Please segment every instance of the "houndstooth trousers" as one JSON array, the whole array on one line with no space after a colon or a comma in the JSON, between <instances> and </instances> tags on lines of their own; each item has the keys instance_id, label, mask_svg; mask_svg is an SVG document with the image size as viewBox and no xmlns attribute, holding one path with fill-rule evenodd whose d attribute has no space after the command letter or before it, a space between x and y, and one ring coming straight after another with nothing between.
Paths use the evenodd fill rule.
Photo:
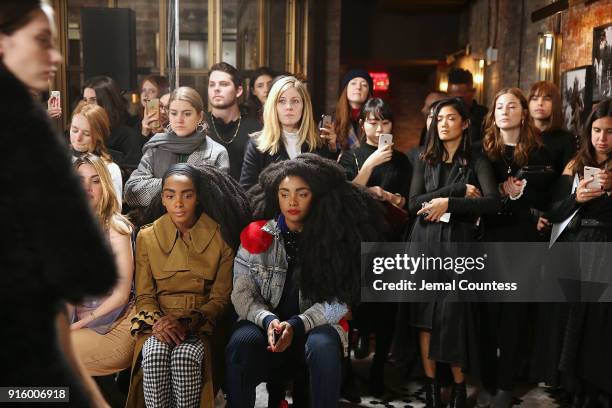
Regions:
<instances>
[{"instance_id":1,"label":"houndstooth trousers","mask_svg":"<svg viewBox=\"0 0 612 408\"><path fill-rule=\"evenodd\" d=\"M179 346L171 346L158 340L153 335L147 339L143 346L142 353L143 385L146 408L186 408L199 407L202 381L202 362L204 355L204 343L196 336L190 335Z\"/></svg>"}]
</instances>

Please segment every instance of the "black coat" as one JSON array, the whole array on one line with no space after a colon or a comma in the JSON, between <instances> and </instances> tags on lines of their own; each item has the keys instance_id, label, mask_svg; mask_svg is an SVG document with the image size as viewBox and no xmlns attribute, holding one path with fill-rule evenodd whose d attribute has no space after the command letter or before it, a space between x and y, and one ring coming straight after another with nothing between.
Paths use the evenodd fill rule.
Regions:
<instances>
[{"instance_id":1,"label":"black coat","mask_svg":"<svg viewBox=\"0 0 612 408\"><path fill-rule=\"evenodd\" d=\"M240 184L246 192L254 185L258 183L259 174L270 164L281 161L289 160L289 156L282 142L280 148L276 154L262 153L257 147L255 138L251 138L248 142L245 153L240 178ZM325 158L336 160L339 152L330 152L326 146L315 150L313 153ZM308 152L309 146L305 143L301 147L301 152L304 153Z\"/></svg>"},{"instance_id":2,"label":"black coat","mask_svg":"<svg viewBox=\"0 0 612 408\"><path fill-rule=\"evenodd\" d=\"M93 218L78 179L72 169L68 150L53 132L46 112L34 102L25 86L6 70L0 67L0 122L0 137L3 155L0 165L0 213L2 217L2 229L0 251L0 309L2 313L2 344L0 348L0 386L70 386L70 406L87 406L86 400L59 349L55 325L56 316L66 302L80 303L84 296L101 295L112 289L116 279L114 260L97 223Z\"/></svg>"}]
</instances>

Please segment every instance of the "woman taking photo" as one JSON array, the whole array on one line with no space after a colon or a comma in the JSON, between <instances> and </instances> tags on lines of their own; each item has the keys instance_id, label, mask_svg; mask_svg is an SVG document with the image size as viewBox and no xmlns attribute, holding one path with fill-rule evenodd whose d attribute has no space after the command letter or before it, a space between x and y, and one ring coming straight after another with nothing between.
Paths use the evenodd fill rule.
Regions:
<instances>
[{"instance_id":1,"label":"woman taking photo","mask_svg":"<svg viewBox=\"0 0 612 408\"><path fill-rule=\"evenodd\" d=\"M379 147L380 134L392 134L393 115L388 104L378 98L368 99L362 109L360 118L362 145L342 152L338 163L344 168L347 178L355 184L366 187L373 196L387 205L389 215L388 219L393 231L388 234L387 241L401 241L407 218L392 217L398 211L390 209L396 207L400 214L406 205L410 187L411 169L407 156L393 149L393 143ZM372 395L379 396L384 393L384 367L391 344L395 327L395 318L397 307L396 303L363 304L355 311L352 323L359 329L362 344L369 342L369 333L373 330L376 334L376 351L370 372L369 388Z\"/></svg>"},{"instance_id":2,"label":"woman taking photo","mask_svg":"<svg viewBox=\"0 0 612 408\"><path fill-rule=\"evenodd\" d=\"M337 142L341 150L347 150L354 146L359 146L361 142L360 137L360 127L359 120L361 108L368 98L372 97L373 91L373 81L368 72L361 69L353 69L346 74L343 79L341 85L342 91L338 100L333 118L333 123L330 131L325 131L326 133L335 134L337 138Z\"/></svg>"},{"instance_id":3,"label":"woman taking photo","mask_svg":"<svg viewBox=\"0 0 612 408\"><path fill-rule=\"evenodd\" d=\"M162 176L172 164L181 163L187 163L199 168L208 165L215 167L227 173L229 169L229 157L226 149L206 135L206 128L203 115L204 106L201 97L194 89L187 87L181 87L172 92L169 103L169 112L170 132L157 134L148 141L143 148L143 156L137 169L132 173L125 186L125 200L131 207L146 207L161 192Z\"/></svg>"},{"instance_id":4,"label":"woman taking photo","mask_svg":"<svg viewBox=\"0 0 612 408\"><path fill-rule=\"evenodd\" d=\"M133 258L131 236L133 226L120 212L106 162L98 156L86 152L74 161L74 166L84 186L90 205L100 224L113 252L118 274L118 280L112 291L101 297L90 297L74 307L72 330L72 341L76 351L91 376L101 376L113 374L130 366L134 345L134 341L130 333L130 320L134 313L133 303L131 301L131 291L133 280Z\"/></svg>"},{"instance_id":5,"label":"woman taking photo","mask_svg":"<svg viewBox=\"0 0 612 408\"><path fill-rule=\"evenodd\" d=\"M213 360L223 350L211 350L219 335L217 328L221 325L229 309L232 286L232 267L241 229L248 223L250 210L246 198L235 181L216 169L209 166L198 169L186 163L179 163L170 166L161 179L161 193L151 207L153 213L158 212L162 214L156 221L142 228L137 236L136 255L136 314L131 330L136 339L131 381L127 407L214 407L214 396L218 384L214 384Z\"/></svg>"},{"instance_id":6,"label":"woman taking photo","mask_svg":"<svg viewBox=\"0 0 612 408\"><path fill-rule=\"evenodd\" d=\"M169 92L169 83L166 77L159 75L148 75L143 81L141 85L141 92L140 96L141 106L141 114L142 118L137 127L138 132L146 141L153 135L164 131L162 122L162 118L159 117L163 108L161 98ZM147 102L153 99L160 99L160 114L154 111L150 112L147 111ZM159 123L156 128L154 121Z\"/></svg>"},{"instance_id":7,"label":"woman taking photo","mask_svg":"<svg viewBox=\"0 0 612 408\"><path fill-rule=\"evenodd\" d=\"M551 223L561 223L577 211L557 240L567 242L593 242L606 243L612 240L612 100L606 99L597 105L589 117L585 125L579 151L566 167L563 174L564 180L564 198L554 204L549 214ZM568 390L574 393L574 406L605 406L612 401L612 378L609 374L612 360L608 351L612 337L611 306L606 303L587 303L583 299L583 303L571 303L563 345L563 350L557 365L566 376L574 380ZM600 247L581 246L576 260L580 259L578 267L582 278L597 281L597 274L609 271L610 257L608 252ZM585 166L601 169L597 175L590 177L585 176ZM576 188L572 191L573 182L575 178L579 181Z\"/></svg>"},{"instance_id":8,"label":"woman taking photo","mask_svg":"<svg viewBox=\"0 0 612 408\"><path fill-rule=\"evenodd\" d=\"M264 381L274 384L282 383L305 363L309 372L311 406L319 408L337 407L342 374L342 356L346 354L348 337L340 322L348 311L347 304L353 304L358 298L360 283L358 271L361 241L378 240L380 236L378 229L382 221L380 209L364 190L346 181L342 169L335 163L313 154L303 154L293 160L272 164L262 172L259 184L250 191L255 220L241 234L241 245L234 264L234 286L232 292L232 302L240 319L236 325L226 350L228 406L234 408L254 407L256 386ZM284 393L270 393L268 406L278 407ZM305 396L295 393L294 404L306 406ZM337 207L337 202L343 202L343 207ZM351 218L343 216L347 213L353 214Z\"/></svg>"},{"instance_id":9,"label":"woman taking photo","mask_svg":"<svg viewBox=\"0 0 612 408\"><path fill-rule=\"evenodd\" d=\"M34 96L46 90L63 59L56 47L56 32L52 7L46 2L34 0L5 0L0 3L0 117L3 124L0 134L5 154L0 164L0 181L5 192L0 200L0 213L4 214L2 231L8 238L0 248L0 267L4 280L0 288L0 309L8 311L3 328L3 345L0 349L0 385L14 387L70 387L69 406L80 407L84 406L107 407L97 388L78 360L71 345L65 302L77 303L87 296L101 295L112 289L116 276L113 259L74 174L64 146L51 128L48 115ZM65 214L80 222L67 222Z\"/></svg>"},{"instance_id":10,"label":"woman taking photo","mask_svg":"<svg viewBox=\"0 0 612 408\"><path fill-rule=\"evenodd\" d=\"M96 105L92 105L80 102L73 113L70 128L70 145L72 152L73 160L87 153L91 153L103 159L111 176L112 184L114 188L114 194L119 204L119 211L121 209L123 186L121 171L118 165L114 163L104 143L110 132L109 121L108 116L102 107Z\"/></svg>"},{"instance_id":11,"label":"woman taking photo","mask_svg":"<svg viewBox=\"0 0 612 408\"><path fill-rule=\"evenodd\" d=\"M478 235L477 221L480 215L495 213L498 207L499 195L497 191L493 170L487 158L471 150L469 130L469 110L459 97L440 100L435 109L426 144L423 151L415 164L410 191L409 206L411 213L419 216L412 230L410 241L426 243L449 242L474 242ZM436 374L436 362L450 363L454 382L451 395L451 407L466 407L465 372L477 371L479 365L474 352L476 342L474 330L474 314L473 305L469 303L440 301L414 304L412 310L412 325L418 328L422 362L426 377L426 403L428 407L438 407L440 403L440 386Z\"/></svg>"},{"instance_id":12,"label":"woman taking photo","mask_svg":"<svg viewBox=\"0 0 612 408\"><path fill-rule=\"evenodd\" d=\"M256 119L259 123L263 125L263 108L268 97L275 74L269 67L260 67L255 70L249 79L249 91L248 107L249 117Z\"/></svg>"},{"instance_id":13,"label":"woman taking photo","mask_svg":"<svg viewBox=\"0 0 612 408\"><path fill-rule=\"evenodd\" d=\"M240 185L246 190L256 184L260 173L270 164L277 161L293 159L303 152L315 153L332 159L336 157L336 144L335 135L319 135L313 117L311 100L305 83L291 76L285 76L277 80L273 85L264 106L264 126L261 132L255 133L246 148L240 179Z\"/></svg>"}]
</instances>

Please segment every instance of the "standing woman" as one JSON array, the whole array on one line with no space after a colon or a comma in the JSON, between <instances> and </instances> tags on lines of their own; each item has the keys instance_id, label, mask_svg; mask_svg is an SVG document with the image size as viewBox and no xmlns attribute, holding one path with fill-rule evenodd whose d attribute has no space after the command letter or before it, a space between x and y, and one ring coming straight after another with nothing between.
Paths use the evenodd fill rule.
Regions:
<instances>
[{"instance_id":1,"label":"standing woman","mask_svg":"<svg viewBox=\"0 0 612 408\"><path fill-rule=\"evenodd\" d=\"M515 177L521 168L528 166L553 166L551 155L540 140L539 133L529 113L529 105L521 90L517 88L504 88L495 97L485 123L483 149L493 164L496 182L502 199L499 213L485 218L485 235L483 240L489 242L534 242L543 240L537 229L538 215L549 207L550 196L550 185L555 178L552 172L548 181L543 177L527 180L520 180ZM520 352L527 341L528 324L535 319L529 319L529 312L527 303L490 303L482 305L483 318L488 328L482 330L483 375L484 395L485 391L496 395L492 401L494 407L510 407L516 375L522 361L526 356Z\"/></svg>"},{"instance_id":2,"label":"standing woman","mask_svg":"<svg viewBox=\"0 0 612 408\"><path fill-rule=\"evenodd\" d=\"M216 167L224 172L229 172L229 157L226 149L206 135L206 128L204 120L204 106L201 98L197 91L188 87L181 87L172 92L169 103L169 131L155 135L143 146L143 155L137 169L132 173L125 186L125 200L131 207L147 207L155 197L160 195L163 175L171 165L178 163L187 163L199 168L208 165Z\"/></svg>"},{"instance_id":3,"label":"standing woman","mask_svg":"<svg viewBox=\"0 0 612 408\"><path fill-rule=\"evenodd\" d=\"M274 162L293 159L304 151L318 154L335 160L336 144L335 135L327 136L318 134L313 116L311 100L305 83L292 76L285 76L274 82L264 106L264 126L261 132L255 133L246 148L240 179L240 185L246 190L256 184L260 173L270 164Z\"/></svg>"},{"instance_id":4,"label":"standing woman","mask_svg":"<svg viewBox=\"0 0 612 408\"><path fill-rule=\"evenodd\" d=\"M559 241L572 242L591 242L608 243L612 241L612 99L605 99L597 105L586 122L578 153L567 166L564 172L565 198L555 203L549 215L552 223L562 222L578 210L569 224L559 237ZM612 357L609 346L612 341L612 308L609 303L590 303L585 302L571 304L561 359L559 365L562 372L576 380L575 388L569 390L575 393L574 406L608 406L612 400L612 377L609 372L612 365ZM601 250L601 246L591 249L584 245L580 250L580 275L591 280L609 282L610 251ZM601 170L595 180L584 176L584 166L597 167ZM580 181L575 191L572 193L572 181L577 176ZM594 274L603 272L607 274L607 279L598 279ZM594 181L602 185L599 189L586 185Z\"/></svg>"},{"instance_id":5,"label":"standing woman","mask_svg":"<svg viewBox=\"0 0 612 408\"><path fill-rule=\"evenodd\" d=\"M443 242L475 242L478 233L477 220L481 215L495 213L498 207L499 197L491 164L485 156L471 150L469 130L469 110L459 97L440 100L436 106L424 149L414 166L409 202L410 212L419 216L412 230L410 241L430 243ZM428 407L438 407L440 403L440 388L436 373L436 362L450 363L454 382L451 398L451 407L466 407L465 372L479 369L475 354L474 311L471 303L441 301L415 304L413 308L412 325L418 328L422 362L426 376L426 402ZM451 213L448 222L440 220L445 213Z\"/></svg>"},{"instance_id":6,"label":"standing woman","mask_svg":"<svg viewBox=\"0 0 612 408\"><path fill-rule=\"evenodd\" d=\"M72 152L73 160L87 153L91 153L103 159L111 176L113 186L116 199L119 204L119 210L121 210L123 187L121 171L118 165L114 163L105 145L104 141L108 136L110 132L109 119L104 109L97 105L88 104L80 102L73 113L70 129L70 145Z\"/></svg>"},{"instance_id":7,"label":"standing woman","mask_svg":"<svg viewBox=\"0 0 612 408\"><path fill-rule=\"evenodd\" d=\"M108 406L74 354L67 324L65 302L80 302L86 296L100 295L112 289L116 276L113 259L72 169L64 146L53 132L47 113L32 96L46 90L62 59L57 49L53 10L47 2L35 0L5 0L0 3L0 118L0 136L5 154L0 162L0 183L4 191L0 198L0 212L3 216L3 243L0 247L0 269L3 275L0 290L0 309L6 311L2 329L3 338L0 350L0 387L70 387L69 406L80 407L87 406L104 407ZM80 222L68 222L66 214Z\"/></svg>"},{"instance_id":8,"label":"standing woman","mask_svg":"<svg viewBox=\"0 0 612 408\"><path fill-rule=\"evenodd\" d=\"M240 231L250 220L250 210L245 196L232 178L210 166L199 169L185 163L170 165L162 178L162 191L151 207L152 211L163 215L139 231L136 248L136 315L132 320L132 334L137 337L127 407L214 407L214 396L218 388L212 360L222 354L222 349L211 350L218 341L219 329L229 309L232 286L232 267Z\"/></svg>"},{"instance_id":9,"label":"standing woman","mask_svg":"<svg viewBox=\"0 0 612 408\"><path fill-rule=\"evenodd\" d=\"M98 156L86 152L75 160L74 166L82 182L88 197L90 205L100 224L113 252L118 272L118 280L112 291L101 297L90 297L75 306L72 326L72 340L75 350L91 376L101 376L113 374L130 366L134 345L134 341L130 333L130 321L135 312L131 297L134 263L132 248L132 224L120 213L121 209L117 201L106 162Z\"/></svg>"},{"instance_id":10,"label":"standing woman","mask_svg":"<svg viewBox=\"0 0 612 408\"><path fill-rule=\"evenodd\" d=\"M360 131L359 119L361 108L368 98L372 97L373 91L373 81L368 72L362 69L353 69L346 74L343 79L341 85L342 90L336 106L333 125L330 133L335 133L337 138L337 142L341 150L347 150L354 146L359 146L361 142L359 137Z\"/></svg>"},{"instance_id":11,"label":"standing woman","mask_svg":"<svg viewBox=\"0 0 612 408\"><path fill-rule=\"evenodd\" d=\"M142 119L137 127L138 133L146 140L156 133L159 133L163 131L161 117L159 120L154 118L156 116L156 112L147 112L147 102L153 99L162 99L160 98L169 92L169 84L168 80L165 76L157 75L148 75L143 81L141 85L141 93L140 97L141 103L141 109ZM156 120L160 121L160 127L154 128L152 122ZM160 100L160 110L162 109L161 105L162 101Z\"/></svg>"},{"instance_id":12,"label":"standing woman","mask_svg":"<svg viewBox=\"0 0 612 408\"><path fill-rule=\"evenodd\" d=\"M248 109L249 117L257 120L263 126L263 109L272 85L273 80L276 75L270 68L263 66L265 67L260 67L254 71L249 80L249 90Z\"/></svg>"},{"instance_id":13,"label":"standing woman","mask_svg":"<svg viewBox=\"0 0 612 408\"><path fill-rule=\"evenodd\" d=\"M340 322L348 311L347 305L355 303L359 296L359 255L361 241L376 241L380 239L379 227L383 222L379 206L364 190L346 181L343 170L336 163L313 154L303 154L292 160L272 164L262 172L258 185L249 191L256 221L251 223L240 235L241 245L234 263L232 302L239 317L226 350L228 406L232 408L253 408L255 403L255 387L262 382L281 384L306 365L309 374L311 407L316 408L334 408L338 406L342 373L342 356L347 354L348 335ZM285 394L270 392L268 406L278 407ZM295 406L306 406L306 395L298 395L296 390L293 397Z\"/></svg>"},{"instance_id":14,"label":"standing woman","mask_svg":"<svg viewBox=\"0 0 612 408\"><path fill-rule=\"evenodd\" d=\"M110 151L114 161L120 165L125 171L127 176L138 163L142 155L141 150L143 143L142 138L135 131L131 122L131 118L127 109L127 102L121 94L119 87L113 79L107 76L100 76L89 79L85 84L83 91L83 100L91 104L96 104L104 108L108 115L110 120L110 127L111 131L109 136L105 142L107 147Z\"/></svg>"},{"instance_id":15,"label":"standing woman","mask_svg":"<svg viewBox=\"0 0 612 408\"><path fill-rule=\"evenodd\" d=\"M402 239L402 234L407 218L399 219L393 216L396 212L392 208L403 210L407 203L412 169L407 156L393 149L392 143L379 149L379 138L382 133L392 133L393 115L389 105L379 98L368 99L362 109L360 118L362 145L342 152L339 163L344 169L348 179L355 184L366 187L374 197L386 203L392 230L386 238L387 241L398 241ZM353 323L359 329L362 343L369 342L369 335L373 330L376 334L376 351L370 371L369 387L372 395L379 396L384 393L384 367L391 344L395 327L395 318L397 310L397 303L372 303L360 305L355 311ZM346 364L351 364L350 359Z\"/></svg>"}]
</instances>

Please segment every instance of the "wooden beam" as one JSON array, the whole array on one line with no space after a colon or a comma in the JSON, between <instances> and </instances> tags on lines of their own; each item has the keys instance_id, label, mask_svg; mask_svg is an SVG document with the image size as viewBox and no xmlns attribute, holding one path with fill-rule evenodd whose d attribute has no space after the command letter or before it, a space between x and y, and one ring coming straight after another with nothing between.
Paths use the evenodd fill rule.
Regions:
<instances>
[{"instance_id":1,"label":"wooden beam","mask_svg":"<svg viewBox=\"0 0 612 408\"><path fill-rule=\"evenodd\" d=\"M536 22L551 16L555 14L568 9L569 7L569 0L559 0L549 5L532 12L531 17L531 22Z\"/></svg>"}]
</instances>

